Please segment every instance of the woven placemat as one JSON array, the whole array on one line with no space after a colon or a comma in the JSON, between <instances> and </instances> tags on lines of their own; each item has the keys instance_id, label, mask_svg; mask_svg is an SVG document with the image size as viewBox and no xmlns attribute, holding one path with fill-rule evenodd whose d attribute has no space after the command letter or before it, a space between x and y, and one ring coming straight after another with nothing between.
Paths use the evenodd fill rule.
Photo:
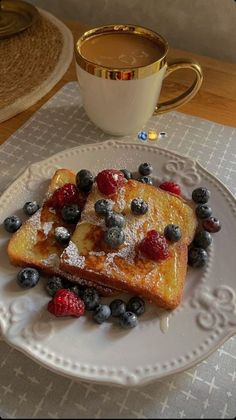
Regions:
<instances>
[{"instance_id":1,"label":"woven placemat","mask_svg":"<svg viewBox=\"0 0 236 420\"><path fill-rule=\"evenodd\" d=\"M46 11L39 9L40 17L38 21L28 29L23 32L9 38L0 41L0 47L0 122L4 121L21 112L35 103L51 90L55 84L59 81L66 71L73 57L73 37L71 32L62 22Z\"/></svg>"}]
</instances>

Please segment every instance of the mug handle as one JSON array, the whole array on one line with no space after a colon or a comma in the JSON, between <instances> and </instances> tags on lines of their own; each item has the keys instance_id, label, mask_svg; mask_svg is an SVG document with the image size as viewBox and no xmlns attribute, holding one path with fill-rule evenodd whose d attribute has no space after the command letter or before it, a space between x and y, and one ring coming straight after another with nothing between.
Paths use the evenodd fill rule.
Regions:
<instances>
[{"instance_id":1,"label":"mug handle","mask_svg":"<svg viewBox=\"0 0 236 420\"><path fill-rule=\"evenodd\" d=\"M175 98L162 102L157 105L155 110L154 115L160 114L174 109L182 105L192 99L199 90L203 80L203 75L201 66L196 62L190 59L175 59L167 64L167 69L164 78L168 76L173 72L180 69L192 69L195 73L195 79L191 86L184 92Z\"/></svg>"}]
</instances>

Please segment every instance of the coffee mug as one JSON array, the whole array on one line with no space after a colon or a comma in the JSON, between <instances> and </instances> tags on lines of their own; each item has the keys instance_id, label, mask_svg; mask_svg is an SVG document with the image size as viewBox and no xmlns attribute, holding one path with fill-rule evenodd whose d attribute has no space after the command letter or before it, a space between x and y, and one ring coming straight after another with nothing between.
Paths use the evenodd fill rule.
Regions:
<instances>
[{"instance_id":1,"label":"coffee mug","mask_svg":"<svg viewBox=\"0 0 236 420\"><path fill-rule=\"evenodd\" d=\"M87 31L78 39L75 45L76 70L84 108L91 121L105 132L117 136L127 135L138 132L148 121L152 115L157 115L175 109L190 100L196 94L200 87L203 79L202 70L198 63L189 59L178 59L167 63L168 42L159 34L147 28L128 24L104 25ZM165 102L158 103L163 80L174 71L180 69L192 69L196 75L192 85L184 92L178 96Z\"/></svg>"}]
</instances>

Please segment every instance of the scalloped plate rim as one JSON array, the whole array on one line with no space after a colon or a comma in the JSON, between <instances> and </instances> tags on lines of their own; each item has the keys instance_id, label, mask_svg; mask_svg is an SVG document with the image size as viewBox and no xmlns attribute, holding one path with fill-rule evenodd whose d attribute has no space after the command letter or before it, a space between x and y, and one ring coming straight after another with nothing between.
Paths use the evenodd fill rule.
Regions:
<instances>
[{"instance_id":1,"label":"scalloped plate rim","mask_svg":"<svg viewBox=\"0 0 236 420\"><path fill-rule=\"evenodd\" d=\"M76 375L72 370L68 371L49 362L46 362L39 358L39 355L35 355L24 347L8 339L7 336L2 335L2 337L6 343L16 350L18 350L23 354L28 357L33 361L39 364L43 367L49 370L54 373L59 374L66 378L70 378L71 380L85 382L92 382L98 385L110 385L118 387L126 388L135 387L140 387L148 385L153 383L163 378L167 378L173 375L182 373L189 369L194 367L208 358L228 340L236 334L236 329L232 329L213 347L205 353L197 358L192 362L190 362L179 368L175 368L170 372L164 373L164 372L155 376L151 375L143 377L138 381L136 380L132 380L132 373L127 373L127 377L120 381L120 377L115 377L112 379L100 379L87 376L89 375L82 376L82 374ZM131 375L131 380L129 379L129 375Z\"/></svg>"},{"instance_id":2,"label":"scalloped plate rim","mask_svg":"<svg viewBox=\"0 0 236 420\"><path fill-rule=\"evenodd\" d=\"M40 354L35 354L29 349L12 339L11 339L2 333L2 338L11 346L19 350L33 360L37 362L55 373L59 373L64 376L72 378L73 380L90 381L101 384L108 385L107 384L127 387L134 386L145 385L161 378L170 376L184 371L196 365L205 359L215 351L236 333L236 328L232 326L225 331L225 335L211 348L206 353L202 354L183 366L173 368L171 372L165 372L143 376L138 380L133 381L127 380L127 377L132 377L132 372L127 369L126 375L120 377L106 378L93 378L86 373L84 376L81 372L77 374L71 370L57 366L49 360L43 360ZM4 199L18 183L23 181L25 177L29 174L33 167L43 165L47 165L51 160L60 158L63 155L72 153L78 150L78 154L81 150L93 147L116 146L120 144L126 146L132 146L140 148L159 150L160 151L180 159L184 159L194 163L209 177L217 182L225 191L228 196L235 205L236 201L233 195L226 185L215 176L208 171L196 160L190 157L156 145L142 144L114 139L110 139L103 142L95 143L89 143L61 151L47 158L37 162L34 162L24 169L17 179L10 184L0 197L0 201Z\"/></svg>"}]
</instances>

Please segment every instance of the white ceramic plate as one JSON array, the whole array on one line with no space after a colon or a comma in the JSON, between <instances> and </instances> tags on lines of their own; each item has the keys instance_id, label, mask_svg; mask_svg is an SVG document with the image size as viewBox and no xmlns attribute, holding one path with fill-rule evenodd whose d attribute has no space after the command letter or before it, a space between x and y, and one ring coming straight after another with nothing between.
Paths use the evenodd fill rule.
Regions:
<instances>
[{"instance_id":1,"label":"white ceramic plate","mask_svg":"<svg viewBox=\"0 0 236 420\"><path fill-rule=\"evenodd\" d=\"M198 186L205 186L211 190L210 204L214 215L222 221L222 230L215 235L210 250L209 264L203 269L189 269L182 304L174 311L167 313L150 305L135 329L125 331L109 322L97 326L87 315L78 319L66 318L56 318L47 312L46 307L49 298L44 290L43 280L33 289L25 291L17 287L15 279L18 270L9 264L5 246L9 237L1 225L0 232L0 328L3 338L10 344L53 371L77 379L130 386L147 383L155 379L189 368L202 360L215 350L236 331L236 310L235 277L236 267L235 248L236 226L236 205L233 196L223 185L196 162L190 159L156 147L115 141L110 141L103 143L84 146L67 150L36 164L31 165L8 189L0 198L0 223L7 216L16 212L22 216L22 207L25 202L32 199L41 200L46 189L48 181L56 169L64 167L77 171L82 168L87 168L96 173L100 170L108 167L125 168L135 172L141 162L151 162L154 168L154 176L157 181L173 179L181 185L184 196L191 198L191 191Z\"/></svg>"}]
</instances>

